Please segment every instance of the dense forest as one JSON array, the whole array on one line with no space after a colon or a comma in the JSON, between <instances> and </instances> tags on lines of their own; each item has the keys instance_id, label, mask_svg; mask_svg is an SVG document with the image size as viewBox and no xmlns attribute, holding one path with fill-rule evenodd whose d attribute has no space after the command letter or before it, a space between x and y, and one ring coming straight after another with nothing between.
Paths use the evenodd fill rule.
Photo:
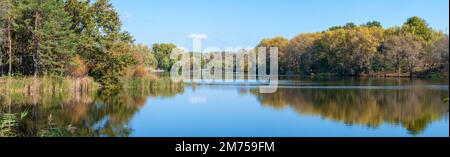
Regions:
<instances>
[{"instance_id":1,"label":"dense forest","mask_svg":"<svg viewBox=\"0 0 450 157\"><path fill-rule=\"evenodd\" d=\"M135 44L132 36L121 28L122 24L118 13L108 0L0 0L0 75L21 77L32 76L36 77L52 75L79 78L88 76L93 78L105 88L115 88L119 86L122 78L141 78L147 76L153 69L160 69L168 71L174 63L169 54L176 46L172 44L155 44L150 47L143 45ZM400 27L384 28L376 21L361 25L349 23L344 26L338 26L322 32L301 34L290 40L282 37L271 38L262 40L258 46L279 47L280 72L284 74L331 74L360 76L364 75L403 76L420 76L432 74L439 74L448 75L449 64L448 59L448 35L429 27L426 21L418 17L412 17Z\"/></svg>"}]
</instances>

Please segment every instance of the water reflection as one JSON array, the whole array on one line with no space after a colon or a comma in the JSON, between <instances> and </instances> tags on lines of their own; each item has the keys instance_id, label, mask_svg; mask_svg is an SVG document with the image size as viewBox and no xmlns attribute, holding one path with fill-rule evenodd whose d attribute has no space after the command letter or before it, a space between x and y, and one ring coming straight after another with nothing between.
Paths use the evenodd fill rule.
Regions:
<instances>
[{"instance_id":1,"label":"water reflection","mask_svg":"<svg viewBox=\"0 0 450 157\"><path fill-rule=\"evenodd\" d=\"M348 125L364 125L375 129L384 123L388 123L401 125L408 130L410 134L421 134L431 122L444 118L447 115L449 106L442 101L444 97L448 95L448 91L431 90L423 89L399 90L366 90L330 89L325 90L321 89L298 89L284 88L273 94L260 94L256 91L252 89L251 93L257 96L260 103L265 106L269 106L277 109L290 107L300 114L313 115L317 115L329 119L344 123Z\"/></svg>"},{"instance_id":2,"label":"water reflection","mask_svg":"<svg viewBox=\"0 0 450 157\"><path fill-rule=\"evenodd\" d=\"M242 99L247 98L245 94L251 94L253 98L256 98L262 107L274 109L294 109L299 116L308 115L319 116L326 119L333 120L344 125L361 125L376 129L385 123L402 126L412 135L421 135L431 123L447 117L449 106L443 102L443 98L448 96L448 83L424 81L406 82L390 82L361 80L339 81L328 82L324 80L307 82L296 80L281 81L281 88L274 94L260 94L257 89L234 86L229 87L236 89ZM22 136L72 136L95 137L124 137L131 136L134 130L130 125L131 119L146 105L155 98L171 100L184 93L187 86L195 91L196 85L186 85L171 82L170 79L161 78L151 81L141 81L131 82L128 89L107 96L95 93L67 93L49 94L7 93L0 94L0 113L19 113L27 110L30 114L22 121L20 121L19 130ZM409 86L414 85L410 88L346 88L340 89L326 87L343 86L372 86L376 87L385 86ZM213 88L204 85L203 88ZM207 103L214 103L214 101L208 101ZM257 110L249 112L260 112ZM242 100L233 100L237 102Z\"/></svg>"},{"instance_id":3,"label":"water reflection","mask_svg":"<svg viewBox=\"0 0 450 157\"><path fill-rule=\"evenodd\" d=\"M40 94L19 93L3 94L0 95L0 113L19 113L24 111L28 111L28 115L19 125L19 131L21 136L34 137L43 136L43 132L54 131L44 136L72 136L93 137L129 137L133 130L128 125L129 122L133 115L143 107L149 97L171 97L183 92L184 88L182 84L176 84L167 79L158 79L153 81L145 82L139 81L140 85L144 83L149 83L149 88L136 88L125 90L107 95L92 93L76 93Z\"/></svg>"}]
</instances>

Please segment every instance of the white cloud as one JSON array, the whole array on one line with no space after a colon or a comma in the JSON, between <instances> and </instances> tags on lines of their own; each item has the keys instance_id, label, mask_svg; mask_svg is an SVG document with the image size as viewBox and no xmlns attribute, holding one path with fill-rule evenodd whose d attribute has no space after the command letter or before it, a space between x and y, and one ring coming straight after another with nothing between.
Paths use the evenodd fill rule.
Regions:
<instances>
[{"instance_id":1,"label":"white cloud","mask_svg":"<svg viewBox=\"0 0 450 157\"><path fill-rule=\"evenodd\" d=\"M187 37L194 39L206 39L209 37L205 34L200 34L195 33L191 34Z\"/></svg>"}]
</instances>

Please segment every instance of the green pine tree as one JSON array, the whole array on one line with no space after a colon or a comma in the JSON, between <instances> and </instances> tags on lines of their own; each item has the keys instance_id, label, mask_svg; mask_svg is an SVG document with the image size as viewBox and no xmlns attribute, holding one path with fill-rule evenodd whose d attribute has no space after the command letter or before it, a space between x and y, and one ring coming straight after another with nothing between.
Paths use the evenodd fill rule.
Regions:
<instances>
[{"instance_id":1,"label":"green pine tree","mask_svg":"<svg viewBox=\"0 0 450 157\"><path fill-rule=\"evenodd\" d=\"M77 45L76 37L74 33L71 29L71 25L70 16L65 12L63 0L35 0L31 1L25 0L20 0L18 7L21 8L23 14L22 29L24 37L22 37L27 45L26 51L27 50L32 53L33 62L34 76L45 74L50 74L63 75L68 61L74 56Z\"/></svg>"}]
</instances>

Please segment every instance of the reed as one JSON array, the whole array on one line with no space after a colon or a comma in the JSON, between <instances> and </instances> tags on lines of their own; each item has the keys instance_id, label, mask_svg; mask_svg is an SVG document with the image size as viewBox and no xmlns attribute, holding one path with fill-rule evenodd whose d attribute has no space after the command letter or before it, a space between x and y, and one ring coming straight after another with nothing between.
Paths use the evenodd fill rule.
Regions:
<instances>
[{"instance_id":1,"label":"reed","mask_svg":"<svg viewBox=\"0 0 450 157\"><path fill-rule=\"evenodd\" d=\"M81 78L58 77L56 76L44 76L39 78L31 77L0 77L0 91L4 93L12 93L10 94L20 93L25 94L31 96L36 95L47 94L70 93L87 93L94 92L98 89L99 85L93 81L93 79L87 77Z\"/></svg>"}]
</instances>

